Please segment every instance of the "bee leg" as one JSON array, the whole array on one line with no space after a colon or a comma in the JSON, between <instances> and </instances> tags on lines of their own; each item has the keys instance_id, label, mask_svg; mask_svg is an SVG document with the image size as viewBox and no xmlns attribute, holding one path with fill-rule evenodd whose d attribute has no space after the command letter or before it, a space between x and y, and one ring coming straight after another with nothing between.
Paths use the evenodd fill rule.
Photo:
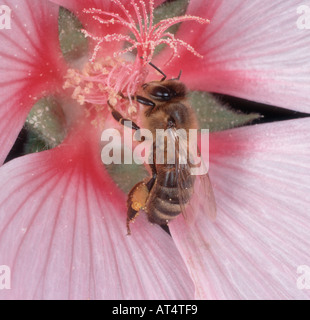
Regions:
<instances>
[{"instance_id":1,"label":"bee leg","mask_svg":"<svg viewBox=\"0 0 310 320\"><path fill-rule=\"evenodd\" d=\"M131 235L130 223L133 222L134 222L135 219L138 215L138 211L134 210L131 206L129 208L128 206L127 215L126 225L127 227L127 235Z\"/></svg>"},{"instance_id":2,"label":"bee leg","mask_svg":"<svg viewBox=\"0 0 310 320\"><path fill-rule=\"evenodd\" d=\"M142 104L147 106L151 106L153 109L156 105L153 101L142 96L136 95L138 96L132 96L131 99L136 99L136 101ZM118 94L123 98L128 100L129 98L125 96L121 93ZM109 106L111 107L111 106L108 101Z\"/></svg>"},{"instance_id":3,"label":"bee leg","mask_svg":"<svg viewBox=\"0 0 310 320\"><path fill-rule=\"evenodd\" d=\"M156 104L152 101L144 97L137 95L136 98L137 102L138 102L146 106L150 107L145 113L146 117L149 117L153 111L156 106Z\"/></svg>"},{"instance_id":4,"label":"bee leg","mask_svg":"<svg viewBox=\"0 0 310 320\"><path fill-rule=\"evenodd\" d=\"M112 115L114 119L118 122L123 125L125 125L130 128L134 130L139 130L140 128L136 123L129 119L124 118L119 112L115 110L113 106L111 105L109 101L108 100L108 104L112 111L111 112Z\"/></svg>"},{"instance_id":5,"label":"bee leg","mask_svg":"<svg viewBox=\"0 0 310 320\"><path fill-rule=\"evenodd\" d=\"M151 100L142 96L137 95L136 98L137 102L138 102L144 105L149 106L153 108L157 105Z\"/></svg>"},{"instance_id":6,"label":"bee leg","mask_svg":"<svg viewBox=\"0 0 310 320\"><path fill-rule=\"evenodd\" d=\"M144 208L146 202L149 194L149 190L146 183L144 181L140 181L142 182L137 183L131 190L128 195L127 206L127 235L131 235L130 227L130 223L133 222L138 215L139 211Z\"/></svg>"},{"instance_id":7,"label":"bee leg","mask_svg":"<svg viewBox=\"0 0 310 320\"><path fill-rule=\"evenodd\" d=\"M146 106L152 107L148 110L147 115L148 117L152 112L156 105L153 101L142 96L136 95L138 96L132 97L130 98L135 99L136 99L136 101ZM126 97L121 93L119 93L120 96L125 99L128 99L128 97ZM108 101L109 106L113 109L113 108Z\"/></svg>"},{"instance_id":8,"label":"bee leg","mask_svg":"<svg viewBox=\"0 0 310 320\"><path fill-rule=\"evenodd\" d=\"M133 223L136 217L137 217L140 210L144 208L148 198L150 192L153 187L156 180L156 168L154 164L150 164L150 165L152 172L152 177L148 180L150 181L146 182L142 181L136 184L131 190L128 195L127 206L128 210L127 211L127 235L131 235L130 224L132 221Z\"/></svg>"}]
</instances>

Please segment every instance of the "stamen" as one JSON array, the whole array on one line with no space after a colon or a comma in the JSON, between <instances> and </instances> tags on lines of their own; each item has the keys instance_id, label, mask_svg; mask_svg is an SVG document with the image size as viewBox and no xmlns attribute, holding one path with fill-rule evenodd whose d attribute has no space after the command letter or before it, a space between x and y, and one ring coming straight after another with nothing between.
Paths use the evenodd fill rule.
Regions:
<instances>
[{"instance_id":1,"label":"stamen","mask_svg":"<svg viewBox=\"0 0 310 320\"><path fill-rule=\"evenodd\" d=\"M85 105L87 117L90 113L89 107L84 104L86 104L106 106L108 101L122 106L126 105L126 109L121 111L125 114L132 112L137 109L133 105L130 96L134 95L139 85L144 81L145 74L142 70L131 63L125 61L118 58L108 58L98 60L98 58L95 63L87 63L81 72L72 69L68 70L63 88L73 88L72 97L74 99L81 105ZM129 109L128 102L124 103L124 100L120 94L120 92L127 92L131 105ZM119 102L123 99L123 103Z\"/></svg>"},{"instance_id":2,"label":"stamen","mask_svg":"<svg viewBox=\"0 0 310 320\"><path fill-rule=\"evenodd\" d=\"M119 14L103 11L99 9L84 9L84 12L89 14L97 14L104 16L112 17L112 19L107 19L94 15L93 18L101 24L118 23L128 28L133 34L136 39L133 39L128 36L117 34L110 35L103 37L98 37L91 34L84 30L83 33L97 42L91 61L94 61L103 42L120 41L125 41L133 44L130 47L119 51L115 55L121 55L128 52L132 52L136 48L138 52L137 57L143 57L143 64L145 65L150 62L154 53L156 46L163 43L167 44L173 51L172 59L179 56L177 52L179 46L182 46L198 57L202 57L194 48L182 40L177 39L171 34L166 32L167 29L173 25L187 21L195 21L201 24L205 24L210 22L209 20L194 16L188 15L166 19L159 22L153 26L154 0L149 0L149 12L150 18L148 18L145 2L141 0L139 2L142 13L142 17L139 8L135 0L131 0L130 3L134 10L140 31L137 29L136 24L128 10L125 7L119 0L110 0L118 6L125 16L123 19ZM170 58L168 62L172 62Z\"/></svg>"},{"instance_id":3,"label":"stamen","mask_svg":"<svg viewBox=\"0 0 310 320\"><path fill-rule=\"evenodd\" d=\"M151 32L155 32L157 28L157 35L161 35L162 32L166 30L173 25L177 24L181 22L190 21L195 21L201 24L205 24L210 23L210 20L201 18L196 16L186 15L183 16L170 18L163 20L162 20L155 25L152 29Z\"/></svg>"},{"instance_id":4,"label":"stamen","mask_svg":"<svg viewBox=\"0 0 310 320\"><path fill-rule=\"evenodd\" d=\"M128 11L124 6L119 0L110 0L113 2L118 5L123 12L124 12L131 24L135 25L135 22L132 17Z\"/></svg>"},{"instance_id":5,"label":"stamen","mask_svg":"<svg viewBox=\"0 0 310 320\"><path fill-rule=\"evenodd\" d=\"M146 11L146 7L144 1L142 1L140 0L140 5L141 3L142 8L144 23L144 31L147 37L148 28L149 30L148 25L148 16ZM146 40L146 37L145 38Z\"/></svg>"},{"instance_id":6,"label":"stamen","mask_svg":"<svg viewBox=\"0 0 310 320\"><path fill-rule=\"evenodd\" d=\"M175 45L178 44L184 47L189 51L199 58L203 58L203 56L198 53L193 47L184 41L180 39L176 39L173 34L167 32L163 34L163 37L166 37L171 39L171 41L169 41ZM172 48L176 47L178 46L175 46Z\"/></svg>"},{"instance_id":7,"label":"stamen","mask_svg":"<svg viewBox=\"0 0 310 320\"><path fill-rule=\"evenodd\" d=\"M139 10L139 9L134 1L135 0L131 0L131 4L133 7L135 11L137 19L138 19L138 21L140 32L142 32L143 34L144 29L142 25L142 21L141 16Z\"/></svg>"},{"instance_id":8,"label":"stamen","mask_svg":"<svg viewBox=\"0 0 310 320\"><path fill-rule=\"evenodd\" d=\"M148 31L148 35L150 35L151 31L151 28L153 24L153 20L154 8L154 0L150 0L149 3L149 5L150 19Z\"/></svg>"}]
</instances>

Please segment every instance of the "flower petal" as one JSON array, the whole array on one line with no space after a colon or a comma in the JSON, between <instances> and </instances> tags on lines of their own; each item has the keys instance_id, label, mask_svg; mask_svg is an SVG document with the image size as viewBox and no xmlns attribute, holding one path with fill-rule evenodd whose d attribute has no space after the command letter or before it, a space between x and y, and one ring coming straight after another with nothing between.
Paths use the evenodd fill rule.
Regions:
<instances>
[{"instance_id":1,"label":"flower petal","mask_svg":"<svg viewBox=\"0 0 310 320\"><path fill-rule=\"evenodd\" d=\"M87 140L82 136L77 136L72 140L68 139L64 144L52 150L19 158L4 165L0 170L0 264L11 267L11 290L0 290L0 299L191 299L194 294L193 284L182 260L170 236L159 227L149 224L142 215L132 226L132 236L126 236L126 200L124 194L117 189L102 165L100 159L91 158L93 153Z\"/></svg>"},{"instance_id":2,"label":"flower petal","mask_svg":"<svg viewBox=\"0 0 310 320\"><path fill-rule=\"evenodd\" d=\"M0 132L1 130L0 143L1 147L0 154L0 163L2 163L13 144L24 123L29 110L39 97L54 90L61 78L62 63L58 41L58 7L47 1L35 0L6 0L1 3L6 4L11 10L11 29L2 29L0 35L1 40L0 43L1 61L0 70L1 74L0 87Z\"/></svg>"},{"instance_id":3,"label":"flower petal","mask_svg":"<svg viewBox=\"0 0 310 320\"><path fill-rule=\"evenodd\" d=\"M310 194L310 118L300 120L294 120L240 128L213 134L211 141L211 157L210 172L217 202L218 214L215 222L208 221L203 208L193 224L187 226L182 217L170 224L171 233L187 265L196 286L196 294L197 298L227 299L309 299L310 292L298 285L297 267L304 265L310 266L309 248L310 244L310 216L309 212Z\"/></svg>"},{"instance_id":4,"label":"flower petal","mask_svg":"<svg viewBox=\"0 0 310 320\"><path fill-rule=\"evenodd\" d=\"M181 53L181 59L175 62L165 72L173 75L178 74L180 67L183 71L182 79L191 89L222 93L304 112L310 112L310 98L309 94L310 72L310 43L309 30L298 28L297 19L303 19L302 15L297 13L297 9L301 4L299 0L285 1L278 0L274 1L260 0L249 1L245 3L241 0L231 1L209 1L191 0L188 9L187 13L212 20L209 25L199 25L194 22L183 24L178 32L177 37L191 44L204 58L200 59L185 51Z\"/></svg>"}]
</instances>

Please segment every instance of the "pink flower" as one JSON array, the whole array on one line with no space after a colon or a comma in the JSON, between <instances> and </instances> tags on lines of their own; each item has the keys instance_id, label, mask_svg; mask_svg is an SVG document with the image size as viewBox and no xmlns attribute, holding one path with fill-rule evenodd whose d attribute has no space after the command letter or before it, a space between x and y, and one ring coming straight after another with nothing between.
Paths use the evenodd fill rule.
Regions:
<instances>
[{"instance_id":1,"label":"pink flower","mask_svg":"<svg viewBox=\"0 0 310 320\"><path fill-rule=\"evenodd\" d=\"M96 20L82 9L94 8L124 16L124 10L114 2L95 0L82 1L57 0L53 1L77 13L84 26L85 34L95 40L94 47L101 64L100 84L105 86L99 95L100 86L88 85L98 75L89 63L87 74L68 66L61 54L58 41L58 6L48 1L11 0L3 2L12 9L12 30L1 30L1 55L0 154L2 162L11 148L31 108L39 98L52 94L61 100L68 133L63 143L51 150L24 156L3 165L0 170L0 264L11 268L11 290L0 290L0 298L10 299L189 299L193 298L248 299L309 298L309 293L299 282L298 266L310 266L309 247L310 241L309 194L310 122L309 118L240 128L212 134L210 174L214 187L218 210L216 222L209 222L203 206L195 210L193 219L186 221L181 215L169 224L172 238L160 228L147 222L142 214L132 227L132 236L126 236L126 196L117 188L102 164L100 157L100 142L101 124L107 126L109 121L100 116L108 117L107 99L118 102L118 89L131 95L146 77L147 63L152 57L153 44L145 39L132 44L145 59L121 62L111 55L120 51L121 40L130 41L124 23L107 26L99 11ZM153 61L161 68L173 53L181 55L164 68L167 74L176 75L182 66L182 80L191 89L221 92L306 112L310 106L308 92L310 56L308 31L296 27L298 1L282 2L253 1L246 5L239 0L229 4L222 1L192 1L187 10L187 15L210 19L210 25L187 21L182 24L175 39L168 36L170 48L164 49ZM134 16L135 7L128 1L121 1L130 14ZM93 109L90 102L103 104L102 109ZM112 40L100 49L95 43ZM122 101L119 110L130 113ZM131 80L127 82L122 72L129 72ZM139 7L143 16L143 5L139 1ZM116 36L103 38L108 33Z\"/></svg>"}]
</instances>

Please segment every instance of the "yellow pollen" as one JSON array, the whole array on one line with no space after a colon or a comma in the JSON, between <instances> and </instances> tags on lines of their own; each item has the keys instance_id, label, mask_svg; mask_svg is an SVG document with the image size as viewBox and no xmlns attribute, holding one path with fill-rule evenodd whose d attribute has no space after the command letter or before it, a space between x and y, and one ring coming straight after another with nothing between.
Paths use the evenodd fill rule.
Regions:
<instances>
[{"instance_id":1,"label":"yellow pollen","mask_svg":"<svg viewBox=\"0 0 310 320\"><path fill-rule=\"evenodd\" d=\"M107 89L100 83L98 85L99 90L102 92L103 92Z\"/></svg>"},{"instance_id":2,"label":"yellow pollen","mask_svg":"<svg viewBox=\"0 0 310 320\"><path fill-rule=\"evenodd\" d=\"M66 78L70 78L74 77L74 76L76 73L77 72L73 69L68 69L67 73Z\"/></svg>"},{"instance_id":3,"label":"yellow pollen","mask_svg":"<svg viewBox=\"0 0 310 320\"><path fill-rule=\"evenodd\" d=\"M81 77L78 75L76 75L73 79L75 84L78 85L79 85L81 81Z\"/></svg>"},{"instance_id":4,"label":"yellow pollen","mask_svg":"<svg viewBox=\"0 0 310 320\"><path fill-rule=\"evenodd\" d=\"M133 202L131 206L133 210L134 208L135 211L139 211L141 209L142 205L141 203L137 202Z\"/></svg>"},{"instance_id":5,"label":"yellow pollen","mask_svg":"<svg viewBox=\"0 0 310 320\"><path fill-rule=\"evenodd\" d=\"M63 86L63 89L66 89L72 87L72 85L71 81L67 80L67 82L66 80Z\"/></svg>"},{"instance_id":6,"label":"yellow pollen","mask_svg":"<svg viewBox=\"0 0 310 320\"><path fill-rule=\"evenodd\" d=\"M109 74L109 70L108 72L107 68L104 67L104 69L103 67L101 71L103 75L105 75Z\"/></svg>"},{"instance_id":7,"label":"yellow pollen","mask_svg":"<svg viewBox=\"0 0 310 320\"><path fill-rule=\"evenodd\" d=\"M103 67L101 63L97 62L95 63L94 63L93 67L94 71L101 71L101 70Z\"/></svg>"},{"instance_id":8,"label":"yellow pollen","mask_svg":"<svg viewBox=\"0 0 310 320\"><path fill-rule=\"evenodd\" d=\"M73 99L77 99L82 90L80 86L79 86L75 88L73 93L72 96Z\"/></svg>"},{"instance_id":9,"label":"yellow pollen","mask_svg":"<svg viewBox=\"0 0 310 320\"><path fill-rule=\"evenodd\" d=\"M88 94L90 93L90 89L92 88L86 87L85 87L83 91L83 93Z\"/></svg>"},{"instance_id":10,"label":"yellow pollen","mask_svg":"<svg viewBox=\"0 0 310 320\"><path fill-rule=\"evenodd\" d=\"M68 70L65 79L63 87L65 89L72 88L72 98L76 100L78 104L85 106L85 115L96 128L104 128L106 118L110 110L108 106L108 101L117 110L119 110L123 115L127 116L137 112L137 107L134 101L130 101L123 99L122 94L128 96L132 96L136 93L136 88L143 83L145 74L138 68L135 69L135 65L120 58L114 59L110 57L98 57L95 61L86 63L81 71L72 69Z\"/></svg>"},{"instance_id":11,"label":"yellow pollen","mask_svg":"<svg viewBox=\"0 0 310 320\"><path fill-rule=\"evenodd\" d=\"M114 108L117 104L118 100L114 97L113 97L109 99L109 102Z\"/></svg>"},{"instance_id":12,"label":"yellow pollen","mask_svg":"<svg viewBox=\"0 0 310 320\"><path fill-rule=\"evenodd\" d=\"M82 95L78 95L77 100L78 103L82 105L83 105L85 101L85 97Z\"/></svg>"},{"instance_id":13,"label":"yellow pollen","mask_svg":"<svg viewBox=\"0 0 310 320\"><path fill-rule=\"evenodd\" d=\"M130 115L137 112L137 108L133 105L130 105L128 109L128 112Z\"/></svg>"}]
</instances>

